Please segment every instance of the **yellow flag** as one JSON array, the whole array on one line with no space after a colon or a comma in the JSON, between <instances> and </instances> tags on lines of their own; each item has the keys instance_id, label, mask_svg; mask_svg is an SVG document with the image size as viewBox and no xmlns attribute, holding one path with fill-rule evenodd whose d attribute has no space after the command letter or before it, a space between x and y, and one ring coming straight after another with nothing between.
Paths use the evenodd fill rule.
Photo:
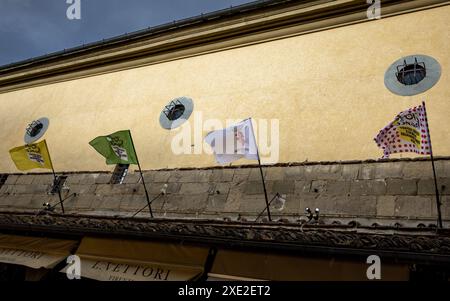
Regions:
<instances>
[{"instance_id":1,"label":"yellow flag","mask_svg":"<svg viewBox=\"0 0 450 301\"><path fill-rule=\"evenodd\" d=\"M12 159L19 170L24 171L37 168L52 169L52 165L46 142L44 139L43 141L36 143L18 147L14 148L9 151Z\"/></svg>"}]
</instances>

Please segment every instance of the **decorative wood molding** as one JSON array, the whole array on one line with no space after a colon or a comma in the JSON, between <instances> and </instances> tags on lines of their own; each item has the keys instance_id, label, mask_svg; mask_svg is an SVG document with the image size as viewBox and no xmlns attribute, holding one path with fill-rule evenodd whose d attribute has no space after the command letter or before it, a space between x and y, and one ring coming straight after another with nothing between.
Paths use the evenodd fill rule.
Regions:
<instances>
[{"instance_id":1,"label":"decorative wood molding","mask_svg":"<svg viewBox=\"0 0 450 301\"><path fill-rule=\"evenodd\" d=\"M14 231L14 233L28 232L34 232L46 235L52 234L81 236L88 235L100 236L125 237L131 239L157 239L189 241L206 244L224 244L230 246L268 246L272 249L299 250L307 250L315 252L353 254L356 250L359 255L375 251L379 253L383 252L398 257L414 258L422 256L443 262L450 263L450 234L447 230L437 233L435 229L414 229L404 228L380 229L360 228L348 226L321 225L309 225L269 223L244 223L196 220L140 219L112 217L99 217L75 215L46 214L40 215L7 213L0 213L0 231Z\"/></svg>"}]
</instances>

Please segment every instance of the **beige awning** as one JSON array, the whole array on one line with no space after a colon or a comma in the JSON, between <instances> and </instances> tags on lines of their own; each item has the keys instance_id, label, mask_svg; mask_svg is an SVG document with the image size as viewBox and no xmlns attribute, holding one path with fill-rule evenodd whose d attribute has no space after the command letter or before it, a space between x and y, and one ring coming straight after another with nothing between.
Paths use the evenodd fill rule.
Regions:
<instances>
[{"instance_id":1,"label":"beige awning","mask_svg":"<svg viewBox=\"0 0 450 301\"><path fill-rule=\"evenodd\" d=\"M81 276L88 278L105 281L183 281L197 279L203 272L204 266L209 250L206 248L176 244L114 239L84 237L76 253L81 258Z\"/></svg>"},{"instance_id":2,"label":"beige awning","mask_svg":"<svg viewBox=\"0 0 450 301\"><path fill-rule=\"evenodd\" d=\"M45 268L50 269L66 258L75 247L77 243L77 241L38 237L34 237L10 235L6 235L0 234L0 262L11 264L23 265L34 269Z\"/></svg>"},{"instance_id":3,"label":"beige awning","mask_svg":"<svg viewBox=\"0 0 450 301\"><path fill-rule=\"evenodd\" d=\"M264 280L287 281L348 281L360 281L367 280L366 273L369 266L364 260L359 261L345 260L333 258L308 257L285 255L278 255L270 252L264 253L243 252L232 250L219 250L217 254L211 271L208 275L210 280ZM383 263L382 259L381 267L382 280L409 280L409 269L407 265L403 264L397 264Z\"/></svg>"}]
</instances>

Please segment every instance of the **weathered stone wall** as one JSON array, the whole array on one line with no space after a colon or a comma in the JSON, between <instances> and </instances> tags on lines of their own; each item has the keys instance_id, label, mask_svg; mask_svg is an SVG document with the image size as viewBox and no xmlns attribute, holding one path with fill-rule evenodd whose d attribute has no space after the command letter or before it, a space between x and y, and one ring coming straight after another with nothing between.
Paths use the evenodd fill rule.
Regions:
<instances>
[{"instance_id":1,"label":"weathered stone wall","mask_svg":"<svg viewBox=\"0 0 450 301\"><path fill-rule=\"evenodd\" d=\"M264 167L269 200L278 192L286 199L284 206L274 202L270 212L277 218L297 219L304 215L304 207L320 208L321 216L332 218L363 218L371 220L434 222L437 216L431 162L423 160L402 160L383 162L355 162ZM145 171L144 175L151 199L157 196L164 184L168 185L167 194L155 200L152 205L156 217L239 218L253 219L266 207L259 169L254 167L184 170ZM67 212L76 213L108 215L131 215L136 211L146 205L144 190L138 173L129 173L123 184L115 185L108 184L112 174L104 173L77 173L67 175L66 186L63 191L63 198L75 193L76 195L67 199L64 204ZM44 202L57 203L57 195L48 195L49 185L52 181L52 175L47 174L39 175L9 175L5 183L0 190L0 210L40 210ZM437 160L436 165L442 202L442 212L444 219L450 219L450 160ZM149 212L145 210L140 215L145 217Z\"/></svg>"}]
</instances>

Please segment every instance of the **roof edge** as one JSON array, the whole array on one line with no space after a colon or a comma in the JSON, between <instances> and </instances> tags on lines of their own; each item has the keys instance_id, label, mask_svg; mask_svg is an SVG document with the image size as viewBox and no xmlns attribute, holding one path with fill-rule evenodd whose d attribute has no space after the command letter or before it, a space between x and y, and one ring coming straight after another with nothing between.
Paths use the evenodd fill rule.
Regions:
<instances>
[{"instance_id":1,"label":"roof edge","mask_svg":"<svg viewBox=\"0 0 450 301\"><path fill-rule=\"evenodd\" d=\"M179 24L165 25L154 32L146 30L139 31L130 36L114 38L104 43L98 43L29 61L25 61L0 68L0 93L8 92L31 87L124 70L235 48L357 23L373 21L367 19L366 13L368 5L365 1L351 0L316 0L312 1L290 0L272 0L268 1L259 1L252 5L237 7L229 13L218 11L206 19L202 16L186 20ZM410 12L450 4L445 0L383 0L382 11L384 18Z\"/></svg>"}]
</instances>

